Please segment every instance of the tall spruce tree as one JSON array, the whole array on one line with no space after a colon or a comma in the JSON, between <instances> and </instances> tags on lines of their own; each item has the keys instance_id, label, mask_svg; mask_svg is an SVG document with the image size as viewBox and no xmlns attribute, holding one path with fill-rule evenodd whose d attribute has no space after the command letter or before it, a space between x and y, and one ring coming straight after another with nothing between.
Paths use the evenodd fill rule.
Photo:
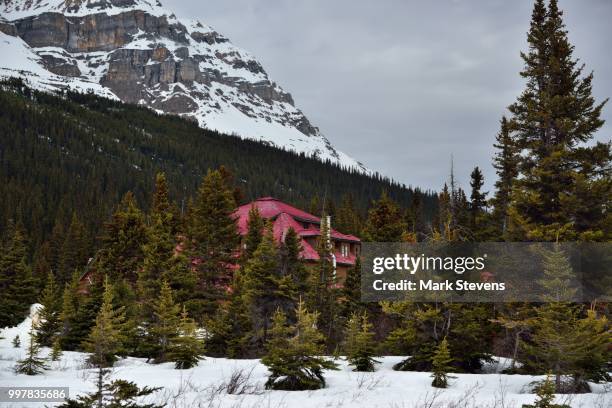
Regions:
<instances>
[{"instance_id":1,"label":"tall spruce tree","mask_svg":"<svg viewBox=\"0 0 612 408\"><path fill-rule=\"evenodd\" d=\"M164 173L159 173L156 178L156 185L149 216L149 223L146 234L147 239L142 249L144 258L142 266L138 271L138 278L136 287L140 309L140 317L146 321L152 321L154 312L152 305L160 290L162 281L166 280L173 290L175 300L183 302L189 299L194 291L196 282L195 275L189 268L187 259L181 251L176 251L178 222L175 210L169 200L167 182Z\"/></svg>"},{"instance_id":2,"label":"tall spruce tree","mask_svg":"<svg viewBox=\"0 0 612 408\"><path fill-rule=\"evenodd\" d=\"M257 207L253 205L249 211L247 225L247 233L244 239L244 244L242 253L243 265L249 259L257 249L262 240L264 229L264 220L261 216Z\"/></svg>"},{"instance_id":3,"label":"tall spruce tree","mask_svg":"<svg viewBox=\"0 0 612 408\"><path fill-rule=\"evenodd\" d=\"M235 263L233 255L238 248L239 238L235 219L232 215L236 205L231 187L227 185L223 176L218 170L209 170L198 191L188 222L188 254L194 260L198 281L197 293L199 297L188 302L189 309L199 315L204 313L212 316L217 308L220 301L226 299L228 294L227 287L232 283L232 274L231 265Z\"/></svg>"},{"instance_id":4,"label":"tall spruce tree","mask_svg":"<svg viewBox=\"0 0 612 408\"><path fill-rule=\"evenodd\" d=\"M14 326L21 322L28 314L32 300L36 298L36 283L33 278L30 266L27 261L27 252L25 235L20 225L16 225L11 238L0 259L0 292L3 296L0 296L0 327Z\"/></svg>"},{"instance_id":5,"label":"tall spruce tree","mask_svg":"<svg viewBox=\"0 0 612 408\"><path fill-rule=\"evenodd\" d=\"M482 191L482 188L484 184L484 177L479 167L475 167L470 175L470 184L471 190L469 207L470 213L470 226L473 234L477 235L486 205L486 197L487 193Z\"/></svg>"},{"instance_id":6,"label":"tall spruce tree","mask_svg":"<svg viewBox=\"0 0 612 408\"><path fill-rule=\"evenodd\" d=\"M267 223L262 240L245 266L241 282L245 304L251 323L252 332L250 341L255 350L260 350L266 342L271 321L274 311L279 308L286 309L291 300L291 294L281 289L280 283L282 278L280 268L278 248L273 235L272 225Z\"/></svg>"},{"instance_id":7,"label":"tall spruce tree","mask_svg":"<svg viewBox=\"0 0 612 408\"><path fill-rule=\"evenodd\" d=\"M58 276L58 281L61 283L68 282L75 270L80 270L87 264L89 250L89 246L86 229L75 213L73 213L69 226L66 232L59 257L59 267L57 272Z\"/></svg>"},{"instance_id":8,"label":"tall spruce tree","mask_svg":"<svg viewBox=\"0 0 612 408\"><path fill-rule=\"evenodd\" d=\"M407 229L399 205L389 197L386 191L383 191L380 198L374 202L369 210L363 233L363 238L368 241L375 242L401 242L402 234Z\"/></svg>"},{"instance_id":9,"label":"tall spruce tree","mask_svg":"<svg viewBox=\"0 0 612 408\"><path fill-rule=\"evenodd\" d=\"M336 228L344 233L356 235L361 235L361 218L354 204L354 197L350 194L344 194L341 200L341 203L337 211L337 215L334 223Z\"/></svg>"},{"instance_id":10,"label":"tall spruce tree","mask_svg":"<svg viewBox=\"0 0 612 408\"><path fill-rule=\"evenodd\" d=\"M424 212L423 194L418 190L414 192L412 197L408 213L408 227L414 236L417 242L422 241L426 236L428 232Z\"/></svg>"},{"instance_id":11,"label":"tall spruce tree","mask_svg":"<svg viewBox=\"0 0 612 408\"><path fill-rule=\"evenodd\" d=\"M346 278L342 287L343 309L343 315L346 317L350 316L354 313L360 312L365 307L365 303L361 303L361 262L360 257L356 257L354 265L348 269Z\"/></svg>"},{"instance_id":12,"label":"tall spruce tree","mask_svg":"<svg viewBox=\"0 0 612 408\"><path fill-rule=\"evenodd\" d=\"M98 274L98 281L106 274L114 281L126 279L132 284L136 283L138 269L142 264L144 256L143 251L143 246L146 242L147 237L144 216L137 203L133 193L127 192L124 196L111 218L104 226L104 232L101 239L101 249L97 252L95 267Z\"/></svg>"},{"instance_id":13,"label":"tall spruce tree","mask_svg":"<svg viewBox=\"0 0 612 408\"><path fill-rule=\"evenodd\" d=\"M542 0L537 0L535 4L528 38L529 52L522 54L525 65L521 74L527 81L525 89L514 104L509 107L513 115L512 126L517 147L522 151L518 167L520 176L516 180L511 200L510 215L513 238L547 241L554 241L557 237L563 240L604 240L610 236L609 225L610 214L604 208L609 208L612 195L612 177L609 170L612 157L610 142L586 145L602 126L601 112L607 100L597 105L592 94L592 73L583 75L584 67L573 56L574 47L570 43L556 0L550 0L547 8Z\"/></svg>"},{"instance_id":14,"label":"tall spruce tree","mask_svg":"<svg viewBox=\"0 0 612 408\"><path fill-rule=\"evenodd\" d=\"M495 185L495 193L492 199L493 211L493 217L502 238L505 234L508 223L508 213L513 185L517 176L519 159L518 150L511 134L509 122L505 116L500 120L500 130L496 137L495 149L497 150L493 160L493 165L496 170L497 178Z\"/></svg>"},{"instance_id":15,"label":"tall spruce tree","mask_svg":"<svg viewBox=\"0 0 612 408\"><path fill-rule=\"evenodd\" d=\"M309 272L301 258L302 244L301 246L300 238L295 230L290 226L279 246L280 260L281 276L291 281L284 284L285 290L290 289L294 292L288 294L293 300L293 309L297 304L297 300L306 297L308 291L309 277Z\"/></svg>"}]
</instances>

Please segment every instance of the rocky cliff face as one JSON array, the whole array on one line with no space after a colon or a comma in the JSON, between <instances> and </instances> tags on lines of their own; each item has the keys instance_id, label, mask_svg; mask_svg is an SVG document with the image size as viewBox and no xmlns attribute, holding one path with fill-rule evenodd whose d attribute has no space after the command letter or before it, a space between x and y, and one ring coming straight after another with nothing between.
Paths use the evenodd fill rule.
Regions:
<instances>
[{"instance_id":1,"label":"rocky cliff face","mask_svg":"<svg viewBox=\"0 0 612 408\"><path fill-rule=\"evenodd\" d=\"M179 19L154 0L0 0L0 52L4 55L19 55L16 60L0 62L0 76L23 76L34 85L47 89L67 87L92 91L128 102L141 104L160 111L191 117L204 127L235 134L336 162L345 166L366 170L360 163L333 148L329 142L295 105L292 96L274 83L257 60L211 28L197 21Z\"/></svg>"}]
</instances>

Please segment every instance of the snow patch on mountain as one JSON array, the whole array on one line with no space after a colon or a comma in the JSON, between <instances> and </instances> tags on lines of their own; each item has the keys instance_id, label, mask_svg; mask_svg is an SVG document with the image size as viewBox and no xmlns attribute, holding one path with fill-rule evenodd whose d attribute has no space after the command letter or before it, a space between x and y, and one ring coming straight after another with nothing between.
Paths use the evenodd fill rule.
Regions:
<instances>
[{"instance_id":1,"label":"snow patch on mountain","mask_svg":"<svg viewBox=\"0 0 612 408\"><path fill-rule=\"evenodd\" d=\"M48 91L54 91L67 88L82 92L93 92L99 95L112 99L119 99L114 93L97 82L84 78L73 78L56 75L45 69L41 61L41 54L45 54L45 50L40 51L37 55L24 41L19 38L0 32L0 54L3 58L0 68L0 77L23 77L31 85L36 89Z\"/></svg>"},{"instance_id":2,"label":"snow patch on mountain","mask_svg":"<svg viewBox=\"0 0 612 408\"><path fill-rule=\"evenodd\" d=\"M101 95L143 105L158 111L192 118L202 127L251 139L365 172L369 171L362 164L334 147L295 105L292 96L271 80L255 57L234 45L211 27L196 20L180 19L162 7L159 1L148 0L5 0L0 3L0 49L5 57L0 64L0 77L17 76L24 78L34 87L46 90L69 88L85 91L89 90Z\"/></svg>"}]
</instances>

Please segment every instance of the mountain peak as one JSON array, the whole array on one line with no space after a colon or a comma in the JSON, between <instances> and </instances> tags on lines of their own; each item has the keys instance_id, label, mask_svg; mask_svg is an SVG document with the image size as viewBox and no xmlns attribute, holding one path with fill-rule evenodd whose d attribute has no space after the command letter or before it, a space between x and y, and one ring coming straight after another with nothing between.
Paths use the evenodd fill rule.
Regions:
<instances>
[{"instance_id":1,"label":"mountain peak","mask_svg":"<svg viewBox=\"0 0 612 408\"><path fill-rule=\"evenodd\" d=\"M0 76L21 76L36 87L49 90L68 88L93 92L127 102L143 105L162 113L176 114L193 119L202 127L251 139L367 172L362 164L335 149L331 144L296 106L292 96L271 80L257 59L231 42L212 28L198 21L178 18L154 0L4 0L0 5L2 11L0 52L15 58L4 58L0 65Z\"/></svg>"},{"instance_id":2,"label":"mountain peak","mask_svg":"<svg viewBox=\"0 0 612 408\"><path fill-rule=\"evenodd\" d=\"M109 14L113 14L137 9L150 12L157 14L165 11L162 7L160 2L156 0L3 0L2 5L3 15L8 15L10 19L21 18L46 12L54 12L66 15L83 15L103 12Z\"/></svg>"}]
</instances>

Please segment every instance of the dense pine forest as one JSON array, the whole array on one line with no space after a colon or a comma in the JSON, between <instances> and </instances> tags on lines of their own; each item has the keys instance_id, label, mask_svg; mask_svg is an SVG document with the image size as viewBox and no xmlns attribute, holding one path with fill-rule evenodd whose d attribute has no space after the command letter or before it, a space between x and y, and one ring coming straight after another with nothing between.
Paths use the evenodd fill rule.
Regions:
<instances>
[{"instance_id":1,"label":"dense pine forest","mask_svg":"<svg viewBox=\"0 0 612 408\"><path fill-rule=\"evenodd\" d=\"M50 234L57 223L68 229L73 213L82 222L90 239L97 237L102 221L108 217L119 200L128 191L132 191L140 205L147 206L156 172L163 171L168 179L170 196L178 202L183 212L208 168L225 167L235 180L239 204L263 196L273 196L303 208L320 212L324 203L331 214L343 199L350 199L362 214L383 189L406 208L412 200L415 190L376 174L372 176L258 143L200 128L194 123L176 116L158 114L148 109L110 100L93 95L67 92L62 95L53 95L32 90L19 80L6 80L0 83L0 195L1 229L6 230L8 220L18 220L27 227L32 247L38 247ZM417 191L423 204L424 216L429 220L437 207L435 194Z\"/></svg>"},{"instance_id":2,"label":"dense pine forest","mask_svg":"<svg viewBox=\"0 0 612 408\"><path fill-rule=\"evenodd\" d=\"M356 371L376 371L380 355L407 356L393 367L397 371L432 371L433 387L446 388L454 379L449 373L478 373L493 356L505 356L513 362L506 373L549 376L534 387L543 402L554 393L590 392L590 383L611 381L612 338L609 303L596 299L581 304L550 299L550 303L511 303L395 302L363 303L360 296L361 268L359 260L342 282L334 275L330 245L322 239L317 247L320 262L307 266L300 258L300 239L291 228L279 243L270 224L254 208L249 215L249 231L241 245L232 213L240 201L261 195L275 195L321 215L333 213L334 227L372 242L608 242L612 241L612 143L594 143L592 137L602 126L601 112L607 101L597 102L592 95L592 76L576 60L556 0L535 0L528 38L528 50L523 53L525 88L500 121L500 132L490 138L497 151L492 160L498 175L493 193L484 192L482 171L476 166L469 175L469 191L459 188L454 171L436 196L417 192L380 177L370 177L282 151L202 130L187 121L89 95L67 93L58 97L33 91L18 81L2 82L0 122L2 129L2 212L5 218L0 275L0 327L20 323L36 297L44 307L34 335L38 346L52 347L57 356L67 349L88 352L90 365L104 371L125 355L141 357L151 364L172 362L177 370L193 367L206 355L241 359L258 357L269 369L268 389L311 390L325 387L325 371L338 368L331 356L343 356ZM540 254L546 279L536 283L551 291L567 291L574 272L566 254L557 246ZM33 344L32 359L21 361L24 370L43 371ZM330 226L321 222L322 237ZM79 279L87 273L87 286Z\"/></svg>"}]
</instances>

